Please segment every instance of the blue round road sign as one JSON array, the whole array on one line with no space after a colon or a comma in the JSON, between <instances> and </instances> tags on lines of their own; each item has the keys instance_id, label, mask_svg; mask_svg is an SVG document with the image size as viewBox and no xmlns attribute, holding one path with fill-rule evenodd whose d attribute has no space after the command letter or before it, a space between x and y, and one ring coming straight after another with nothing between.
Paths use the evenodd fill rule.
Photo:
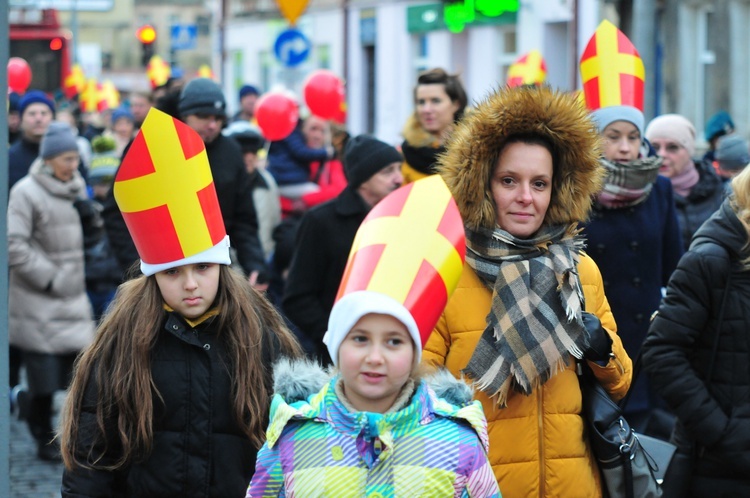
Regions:
<instances>
[{"instance_id":1,"label":"blue round road sign","mask_svg":"<svg viewBox=\"0 0 750 498\"><path fill-rule=\"evenodd\" d=\"M309 55L311 47L310 42L302 32L293 28L289 28L280 33L274 44L274 52L278 60L287 67L294 67L305 61Z\"/></svg>"}]
</instances>

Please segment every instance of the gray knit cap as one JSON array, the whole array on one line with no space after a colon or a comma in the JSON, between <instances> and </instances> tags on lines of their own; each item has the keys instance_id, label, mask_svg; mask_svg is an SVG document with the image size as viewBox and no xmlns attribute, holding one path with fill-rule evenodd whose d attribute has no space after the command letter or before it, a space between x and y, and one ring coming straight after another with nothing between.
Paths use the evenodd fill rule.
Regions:
<instances>
[{"instance_id":1,"label":"gray knit cap","mask_svg":"<svg viewBox=\"0 0 750 498\"><path fill-rule=\"evenodd\" d=\"M721 169L728 171L737 171L743 169L750 161L750 155L747 141L736 135L725 135L719 139L716 152L715 157L718 162Z\"/></svg>"},{"instance_id":2,"label":"gray knit cap","mask_svg":"<svg viewBox=\"0 0 750 498\"><path fill-rule=\"evenodd\" d=\"M223 92L218 84L212 80L207 78L197 78L190 81L182 90L179 101L178 108L181 118L190 115L201 114L226 117L226 104Z\"/></svg>"},{"instance_id":3,"label":"gray knit cap","mask_svg":"<svg viewBox=\"0 0 750 498\"><path fill-rule=\"evenodd\" d=\"M49 126L41 141L40 148L40 156L44 159L48 159L66 152L74 151L78 151L78 147L76 137L72 129L67 123L54 121Z\"/></svg>"}]
</instances>

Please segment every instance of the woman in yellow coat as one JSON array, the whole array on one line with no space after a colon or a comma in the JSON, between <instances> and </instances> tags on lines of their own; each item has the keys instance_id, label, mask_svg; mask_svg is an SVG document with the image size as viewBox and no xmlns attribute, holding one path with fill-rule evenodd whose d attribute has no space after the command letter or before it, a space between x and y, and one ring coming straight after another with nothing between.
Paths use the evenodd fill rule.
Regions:
<instances>
[{"instance_id":1,"label":"woman in yellow coat","mask_svg":"<svg viewBox=\"0 0 750 498\"><path fill-rule=\"evenodd\" d=\"M467 262L457 289L424 349L423 362L447 367L454 375L470 378L487 417L490 440L489 458L504 497L601 497L599 471L589 445L581 413L581 392L575 370L575 358L586 360L603 386L615 400L624 396L630 384L633 364L623 348L603 290L602 278L594 261L582 252L583 244L577 226L589 213L592 195L600 189L603 173L599 164L599 138L585 111L572 97L544 88L525 87L502 90L488 98L458 125L447 145L447 152L437 167L456 200L464 221L467 239Z\"/></svg>"},{"instance_id":2,"label":"woman in yellow coat","mask_svg":"<svg viewBox=\"0 0 750 498\"><path fill-rule=\"evenodd\" d=\"M402 165L404 184L412 182L435 173L437 158L445 149L443 145L458 121L462 118L468 101L466 93L458 76L449 74L441 68L434 68L419 75L414 92L415 111L409 118L403 130L404 141L402 145L402 152L405 160Z\"/></svg>"}]
</instances>

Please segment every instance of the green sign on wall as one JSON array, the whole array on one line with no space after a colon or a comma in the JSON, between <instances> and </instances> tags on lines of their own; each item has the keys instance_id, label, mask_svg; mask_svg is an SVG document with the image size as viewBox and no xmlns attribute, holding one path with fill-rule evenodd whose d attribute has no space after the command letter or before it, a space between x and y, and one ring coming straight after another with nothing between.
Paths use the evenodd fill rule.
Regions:
<instances>
[{"instance_id":1,"label":"green sign on wall","mask_svg":"<svg viewBox=\"0 0 750 498\"><path fill-rule=\"evenodd\" d=\"M461 32L465 26L515 24L517 20L517 12L519 8L519 0L460 0L453 3L438 3L412 7L407 8L407 28L410 33L421 33L430 31L447 29L456 33Z\"/></svg>"}]
</instances>

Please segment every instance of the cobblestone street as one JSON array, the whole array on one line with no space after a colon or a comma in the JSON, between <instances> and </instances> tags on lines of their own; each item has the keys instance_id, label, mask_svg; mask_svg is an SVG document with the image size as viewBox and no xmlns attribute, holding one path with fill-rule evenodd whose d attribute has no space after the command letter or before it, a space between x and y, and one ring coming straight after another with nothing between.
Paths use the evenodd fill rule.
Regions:
<instances>
[{"instance_id":1,"label":"cobblestone street","mask_svg":"<svg viewBox=\"0 0 750 498\"><path fill-rule=\"evenodd\" d=\"M60 497L60 486L63 464L45 462L36 457L36 445L24 421L19 421L15 413L10 419L10 462L9 466L10 478L10 498L53 498ZM58 410L64 398L64 394L60 393L55 399L55 406Z\"/></svg>"}]
</instances>

